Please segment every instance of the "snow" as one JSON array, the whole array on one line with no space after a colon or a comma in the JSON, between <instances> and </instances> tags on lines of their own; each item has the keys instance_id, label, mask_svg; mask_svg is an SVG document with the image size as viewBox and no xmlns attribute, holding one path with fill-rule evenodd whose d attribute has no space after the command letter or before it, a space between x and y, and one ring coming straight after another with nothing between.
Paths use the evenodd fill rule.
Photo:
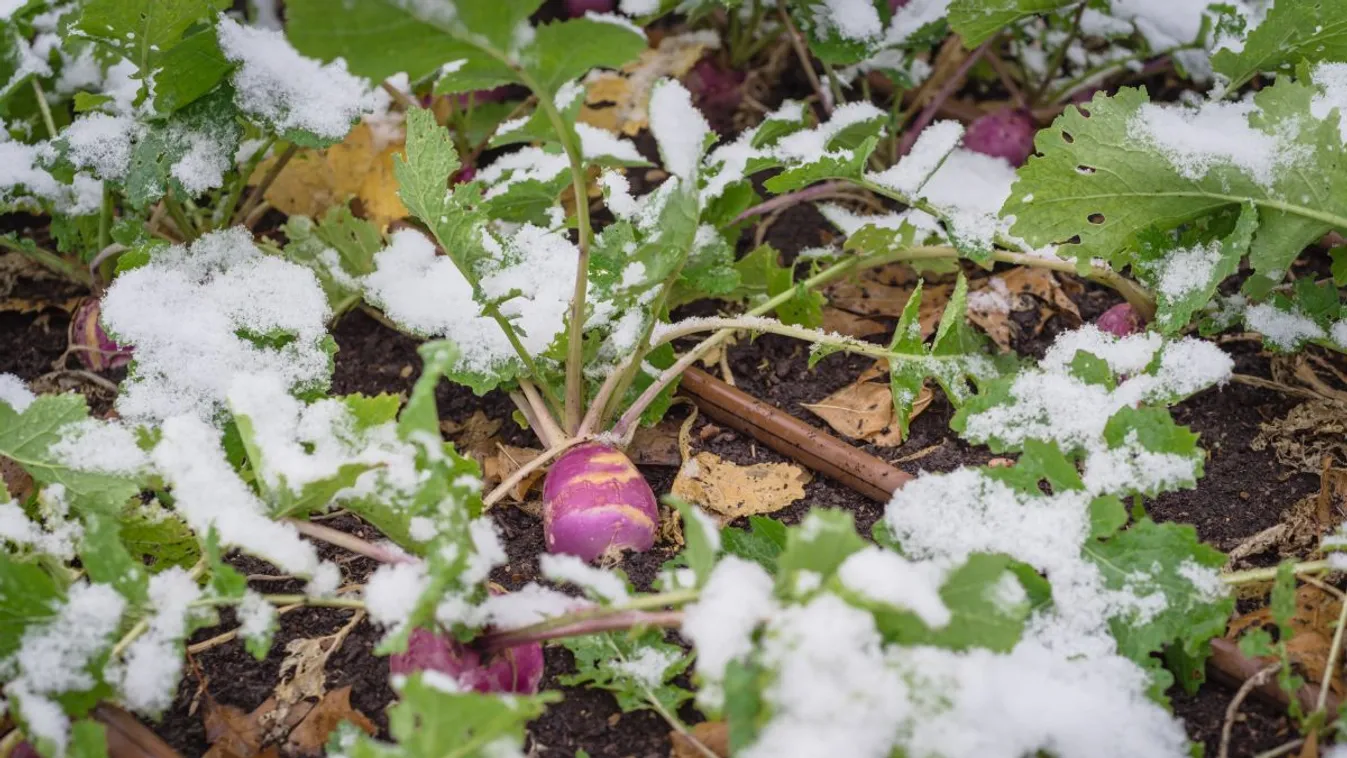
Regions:
<instances>
[{"instance_id":1,"label":"snow","mask_svg":"<svg viewBox=\"0 0 1347 758\"><path fill-rule=\"evenodd\" d=\"M150 422L185 413L211 419L223 409L226 393L237 377L269 374L280 378L290 391L326 385L330 359L323 346L330 311L323 291L312 270L259 252L246 229L235 227L206 235L187 248L178 245L154 252L151 263L118 276L102 301L103 323L119 343L136 345L136 370L122 384L116 407L125 419ZM284 334L294 338L279 348L260 345L242 335L272 336Z\"/></svg>"},{"instance_id":2,"label":"snow","mask_svg":"<svg viewBox=\"0 0 1347 758\"><path fill-rule=\"evenodd\" d=\"M262 639L274 629L278 615L274 606L259 593L252 590L247 590L243 598L236 607L235 614L239 624L239 634L246 640Z\"/></svg>"},{"instance_id":3,"label":"snow","mask_svg":"<svg viewBox=\"0 0 1347 758\"><path fill-rule=\"evenodd\" d=\"M715 566L697 602L685 608L681 632L697 650L697 671L704 684L698 695L698 702L705 707L716 708L723 702L724 693L720 685L730 662L747 656L753 649L752 635L758 624L773 614L778 607L773 595L773 580L761 566L734 556L726 556Z\"/></svg>"},{"instance_id":4,"label":"snow","mask_svg":"<svg viewBox=\"0 0 1347 758\"><path fill-rule=\"evenodd\" d=\"M1312 116L1326 120L1332 111L1337 110L1340 138L1347 144L1347 63L1321 62L1311 72L1311 82L1321 90L1311 100L1310 109Z\"/></svg>"},{"instance_id":5,"label":"snow","mask_svg":"<svg viewBox=\"0 0 1347 758\"><path fill-rule=\"evenodd\" d=\"M644 41L646 37L644 30L626 18L620 15L612 13L604 13L593 11L587 11L584 16L587 20L618 26L637 35Z\"/></svg>"},{"instance_id":6,"label":"snow","mask_svg":"<svg viewBox=\"0 0 1347 758\"><path fill-rule=\"evenodd\" d=\"M623 578L606 569L594 567L577 557L569 555L545 553L539 557L540 570L543 576L554 582L572 584L590 592L601 600L614 604L624 603L628 598L627 583Z\"/></svg>"},{"instance_id":7,"label":"snow","mask_svg":"<svg viewBox=\"0 0 1347 758\"><path fill-rule=\"evenodd\" d=\"M176 139L187 146L187 151L170 166L170 174L190 196L195 196L223 185L225 172L232 168L232 157L225 142L217 137L207 133L184 130L175 135L170 134L170 141Z\"/></svg>"},{"instance_id":8,"label":"snow","mask_svg":"<svg viewBox=\"0 0 1347 758\"><path fill-rule=\"evenodd\" d=\"M1222 244L1220 240L1214 240L1208 243L1176 250L1166 255L1158 272L1158 291L1171 300L1178 300L1209 285L1213 277L1214 271L1222 257Z\"/></svg>"},{"instance_id":9,"label":"snow","mask_svg":"<svg viewBox=\"0 0 1347 758\"><path fill-rule=\"evenodd\" d=\"M867 0L824 0L814 8L814 20L819 29L825 33L830 30L845 39L862 42L874 40L883 35L884 28L875 4Z\"/></svg>"},{"instance_id":10,"label":"snow","mask_svg":"<svg viewBox=\"0 0 1347 758\"><path fill-rule=\"evenodd\" d=\"M690 506L689 511L692 518L697 524L706 539L710 552L714 554L720 551L721 544L720 525L709 515L696 506Z\"/></svg>"},{"instance_id":11,"label":"snow","mask_svg":"<svg viewBox=\"0 0 1347 758\"><path fill-rule=\"evenodd\" d=\"M705 119L692 103L691 95L683 85L675 80L665 80L656 84L651 95L648 109L651 132L656 141L666 170L684 181L691 181L695 175L711 129Z\"/></svg>"},{"instance_id":12,"label":"snow","mask_svg":"<svg viewBox=\"0 0 1347 758\"><path fill-rule=\"evenodd\" d=\"M146 715L157 715L167 709L172 703L181 675L183 661L180 646L188 631L187 623L192 605L202 594L196 580L185 570L179 567L173 567L151 576L148 593L153 613L150 617L148 630L127 648L121 660L108 667L108 675L118 688L123 702L132 709Z\"/></svg>"},{"instance_id":13,"label":"snow","mask_svg":"<svg viewBox=\"0 0 1347 758\"><path fill-rule=\"evenodd\" d=\"M885 45L900 45L925 26L940 20L946 16L950 0L911 0L907 4L894 12L885 34Z\"/></svg>"},{"instance_id":14,"label":"snow","mask_svg":"<svg viewBox=\"0 0 1347 758\"><path fill-rule=\"evenodd\" d=\"M1264 133L1250 126L1249 117L1257 109L1252 101L1237 102L1207 102L1198 108L1145 103L1128 122L1128 137L1159 150L1182 177L1195 181L1203 179L1212 169L1232 165L1263 188L1271 188L1285 169L1307 157L1306 149L1276 135Z\"/></svg>"},{"instance_id":15,"label":"snow","mask_svg":"<svg viewBox=\"0 0 1347 758\"><path fill-rule=\"evenodd\" d=\"M19 549L31 547L35 551L66 561L73 560L84 532L82 525L78 520L70 517L70 509L64 497L64 485L52 484L43 488L38 497L37 521L30 521L22 507L12 501L0 502L0 543L7 542ZM0 495L5 495L4 487L0 485Z\"/></svg>"},{"instance_id":16,"label":"snow","mask_svg":"<svg viewBox=\"0 0 1347 758\"><path fill-rule=\"evenodd\" d=\"M374 101L367 82L348 73L345 62L340 59L324 64L299 54L278 30L243 26L222 14L216 27L222 53L227 60L238 65L231 80L236 90L235 100L240 109L279 132L295 129L306 131L333 142L344 138L357 118L373 109Z\"/></svg>"},{"instance_id":17,"label":"snow","mask_svg":"<svg viewBox=\"0 0 1347 758\"><path fill-rule=\"evenodd\" d=\"M849 127L886 118L885 112L868 102L863 101L843 104L835 109L828 120L815 128L794 132L779 139L770 151L771 155L788 164L796 163L809 164L827 158L839 158L851 155L851 151L843 149L829 150L827 146L832 139Z\"/></svg>"},{"instance_id":18,"label":"snow","mask_svg":"<svg viewBox=\"0 0 1347 758\"><path fill-rule=\"evenodd\" d=\"M126 605L125 599L110 585L81 582L68 587L66 600L57 607L51 621L32 624L25 628L16 653L4 663L12 672L6 690L16 684L24 688L29 694L43 697L88 690L96 684L88 666L110 648Z\"/></svg>"},{"instance_id":19,"label":"snow","mask_svg":"<svg viewBox=\"0 0 1347 758\"><path fill-rule=\"evenodd\" d=\"M935 565L914 563L893 552L874 546L870 546L849 556L838 569L838 577L844 586L867 600L914 612L929 627L937 629L946 626L952 616L939 595L943 574Z\"/></svg>"},{"instance_id":20,"label":"snow","mask_svg":"<svg viewBox=\"0 0 1347 758\"><path fill-rule=\"evenodd\" d=\"M581 143L581 151L584 158L594 160L607 157L630 163L641 163L645 160L631 141L617 137L606 131L578 121L574 126Z\"/></svg>"},{"instance_id":21,"label":"snow","mask_svg":"<svg viewBox=\"0 0 1347 758\"><path fill-rule=\"evenodd\" d=\"M1264 303L1249 306L1245 312L1245 322L1248 328L1263 335L1266 341L1281 350L1288 351L1297 349L1306 341L1327 338L1327 334L1315 321L1301 313L1283 310L1273 305Z\"/></svg>"},{"instance_id":22,"label":"snow","mask_svg":"<svg viewBox=\"0 0 1347 758\"><path fill-rule=\"evenodd\" d=\"M109 474L132 476L143 472L149 465L149 457L138 445L135 432L124 424L114 421L107 422L93 419L70 423L60 428L60 437L48 450L49 454L72 469Z\"/></svg>"},{"instance_id":23,"label":"snow","mask_svg":"<svg viewBox=\"0 0 1347 758\"><path fill-rule=\"evenodd\" d=\"M658 12L660 5L660 0L620 0L619 5L620 10L624 13L631 16L644 16Z\"/></svg>"},{"instance_id":24,"label":"snow","mask_svg":"<svg viewBox=\"0 0 1347 758\"><path fill-rule=\"evenodd\" d=\"M425 564L417 563L382 564L367 580L363 594L366 611L372 620L386 627L399 628L407 622L421 596L429 585L430 579Z\"/></svg>"},{"instance_id":25,"label":"snow","mask_svg":"<svg viewBox=\"0 0 1347 758\"><path fill-rule=\"evenodd\" d=\"M653 648L642 648L638 654L629 659L615 661L611 666L616 670L636 681L641 686L650 690L656 690L664 684L664 672L678 659L674 653Z\"/></svg>"},{"instance_id":26,"label":"snow","mask_svg":"<svg viewBox=\"0 0 1347 758\"><path fill-rule=\"evenodd\" d=\"M36 395L30 391L22 379L10 373L0 373L0 401L6 404L17 413L23 413L36 399Z\"/></svg>"},{"instance_id":27,"label":"snow","mask_svg":"<svg viewBox=\"0 0 1347 758\"><path fill-rule=\"evenodd\" d=\"M551 617L564 614L589 604L555 590L531 583L517 591L488 597L479 607L479 619L482 624L489 624L505 629L517 628L537 623Z\"/></svg>"},{"instance_id":28,"label":"snow","mask_svg":"<svg viewBox=\"0 0 1347 758\"><path fill-rule=\"evenodd\" d=\"M76 169L88 169L101 180L123 180L129 171L134 143L144 128L129 116L116 116L105 113L89 113L78 118L61 132L61 138L66 146L67 156Z\"/></svg>"},{"instance_id":29,"label":"snow","mask_svg":"<svg viewBox=\"0 0 1347 758\"><path fill-rule=\"evenodd\" d=\"M548 152L542 148L530 146L502 155L487 166L478 171L476 178L485 183L488 188L483 197L490 199L504 195L516 184L527 181L534 181L546 184L569 171L570 165L566 155L560 152Z\"/></svg>"},{"instance_id":30,"label":"snow","mask_svg":"<svg viewBox=\"0 0 1347 758\"><path fill-rule=\"evenodd\" d=\"M906 195L917 196L924 185L958 145L964 134L964 127L958 121L946 120L936 122L922 130L909 153L896 164L888 169L870 176L871 181Z\"/></svg>"}]
</instances>

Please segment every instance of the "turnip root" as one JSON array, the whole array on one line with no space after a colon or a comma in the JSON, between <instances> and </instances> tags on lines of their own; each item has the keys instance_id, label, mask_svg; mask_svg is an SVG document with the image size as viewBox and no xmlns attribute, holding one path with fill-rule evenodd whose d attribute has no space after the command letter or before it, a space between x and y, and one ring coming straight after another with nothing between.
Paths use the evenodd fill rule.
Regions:
<instances>
[{"instance_id":1,"label":"turnip root","mask_svg":"<svg viewBox=\"0 0 1347 758\"><path fill-rule=\"evenodd\" d=\"M73 314L70 335L70 343L82 364L89 370L94 372L123 367L132 361L132 348L119 345L107 335L100 322L101 305L97 298L90 297L83 300Z\"/></svg>"},{"instance_id":2,"label":"turnip root","mask_svg":"<svg viewBox=\"0 0 1347 758\"><path fill-rule=\"evenodd\" d=\"M610 13L614 11L616 4L616 0L565 0L566 15L571 18L583 16L588 12L603 13Z\"/></svg>"},{"instance_id":3,"label":"turnip root","mask_svg":"<svg viewBox=\"0 0 1347 758\"><path fill-rule=\"evenodd\" d=\"M1145 327L1145 321L1137 311L1128 303L1122 303L1112 307L1099 316L1095 324L1100 330L1118 337L1124 337L1140 331Z\"/></svg>"},{"instance_id":4,"label":"turnip root","mask_svg":"<svg viewBox=\"0 0 1347 758\"><path fill-rule=\"evenodd\" d=\"M656 498L647 482L625 454L609 446L597 443L584 443L566 452L553 463L544 482L544 531L546 547L550 552L571 554L588 561L601 557L614 557L626 550L646 551L652 547L658 526L659 514Z\"/></svg>"},{"instance_id":5,"label":"turnip root","mask_svg":"<svg viewBox=\"0 0 1347 758\"><path fill-rule=\"evenodd\" d=\"M1009 108L985 115L975 120L968 126L963 139L963 146L972 151L1003 158L1015 166L1021 166L1033 151L1033 143L1036 127L1032 114L1025 110Z\"/></svg>"},{"instance_id":6,"label":"turnip root","mask_svg":"<svg viewBox=\"0 0 1347 758\"><path fill-rule=\"evenodd\" d=\"M389 660L390 675L409 674L425 670L436 671L450 676L465 690L488 693L536 694L544 672L544 659L541 644L534 642L511 647L493 655L485 655L446 635L442 635L423 629L416 629L411 634L406 652L392 655Z\"/></svg>"}]
</instances>

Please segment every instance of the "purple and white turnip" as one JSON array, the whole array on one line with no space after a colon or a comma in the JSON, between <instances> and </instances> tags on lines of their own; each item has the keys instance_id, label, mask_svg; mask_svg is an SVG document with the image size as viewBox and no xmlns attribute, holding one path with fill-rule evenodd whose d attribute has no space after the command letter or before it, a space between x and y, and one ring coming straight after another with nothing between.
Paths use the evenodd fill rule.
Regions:
<instances>
[{"instance_id":1,"label":"purple and white turnip","mask_svg":"<svg viewBox=\"0 0 1347 758\"><path fill-rule=\"evenodd\" d=\"M584 16L587 12L604 13L612 13L617 5L616 0L565 0L566 15L571 18Z\"/></svg>"},{"instance_id":2,"label":"purple and white turnip","mask_svg":"<svg viewBox=\"0 0 1347 758\"><path fill-rule=\"evenodd\" d=\"M589 441L568 450L553 463L544 481L543 523L546 548L551 552L575 555L587 561L603 558L615 558L625 550L645 551L653 546L659 522L659 512L655 495L641 473L624 453L607 445Z\"/></svg>"},{"instance_id":3,"label":"purple and white turnip","mask_svg":"<svg viewBox=\"0 0 1347 758\"><path fill-rule=\"evenodd\" d=\"M82 301L73 314L70 329L70 346L86 369L96 372L123 367L131 362L133 355L133 348L120 345L109 337L100 322L101 308L100 300L95 297L88 297Z\"/></svg>"},{"instance_id":4,"label":"purple and white turnip","mask_svg":"<svg viewBox=\"0 0 1347 758\"><path fill-rule=\"evenodd\" d=\"M1121 303L1110 308L1098 317L1095 324L1101 331L1117 337L1125 337L1145 329L1145 319L1129 303Z\"/></svg>"},{"instance_id":5,"label":"purple and white turnip","mask_svg":"<svg viewBox=\"0 0 1347 758\"><path fill-rule=\"evenodd\" d=\"M544 658L541 644L536 642L518 645L493 654L485 654L445 634L440 634L424 629L416 629L411 634L406 652L393 654L388 661L391 675L404 675L426 670L440 672L453 678L463 690L490 693L536 694L544 672Z\"/></svg>"}]
</instances>

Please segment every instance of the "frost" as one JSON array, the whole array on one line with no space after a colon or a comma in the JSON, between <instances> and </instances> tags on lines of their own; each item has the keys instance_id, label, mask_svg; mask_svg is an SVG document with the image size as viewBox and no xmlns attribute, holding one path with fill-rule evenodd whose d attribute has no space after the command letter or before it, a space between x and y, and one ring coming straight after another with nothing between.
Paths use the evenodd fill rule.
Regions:
<instances>
[{"instance_id":1,"label":"frost","mask_svg":"<svg viewBox=\"0 0 1347 758\"><path fill-rule=\"evenodd\" d=\"M697 672L705 683L698 695L699 702L708 707L717 707L723 700L723 692L719 686L731 661L748 655L753 649L752 634L757 625L777 610L772 579L760 565L732 556L723 559L715 566L697 602L685 608L682 633L697 649Z\"/></svg>"},{"instance_id":2,"label":"frost","mask_svg":"<svg viewBox=\"0 0 1347 758\"><path fill-rule=\"evenodd\" d=\"M1279 349L1286 351L1294 350L1307 341L1327 338L1327 334L1316 322L1301 313L1285 311L1270 304L1258 304L1249 306L1245 312L1245 323L1251 329L1262 334L1267 341Z\"/></svg>"},{"instance_id":3,"label":"frost","mask_svg":"<svg viewBox=\"0 0 1347 758\"><path fill-rule=\"evenodd\" d=\"M108 677L116 684L125 703L134 710L149 715L161 713L171 705L180 679L183 659L179 646L188 633L187 623L192 604L202 595L194 577L180 567L172 567L151 577L149 585L149 599L154 612L150 618L148 630L128 647L121 661L109 667Z\"/></svg>"},{"instance_id":4,"label":"frost","mask_svg":"<svg viewBox=\"0 0 1347 758\"><path fill-rule=\"evenodd\" d=\"M21 378L9 373L0 373L0 401L8 405L17 413L23 413L36 399L35 394L30 391Z\"/></svg>"},{"instance_id":5,"label":"frost","mask_svg":"<svg viewBox=\"0 0 1347 758\"><path fill-rule=\"evenodd\" d=\"M651 131L658 145L666 171L686 181L691 181L697 170L706 141L711 131L705 119L692 103L691 95L683 85L673 80L666 80L656 85L651 95L648 111Z\"/></svg>"},{"instance_id":6,"label":"frost","mask_svg":"<svg viewBox=\"0 0 1347 758\"><path fill-rule=\"evenodd\" d=\"M1200 244L1190 248L1177 250L1166 256L1160 269L1158 291L1172 300L1177 300L1208 285L1211 281L1215 268L1222 258L1222 243L1218 240L1214 240L1204 245Z\"/></svg>"},{"instance_id":7,"label":"frost","mask_svg":"<svg viewBox=\"0 0 1347 758\"><path fill-rule=\"evenodd\" d=\"M608 603L621 604L628 599L627 583L620 577L607 569L593 567L575 556L545 553L540 556L540 572L551 581L571 584L586 589Z\"/></svg>"}]
</instances>

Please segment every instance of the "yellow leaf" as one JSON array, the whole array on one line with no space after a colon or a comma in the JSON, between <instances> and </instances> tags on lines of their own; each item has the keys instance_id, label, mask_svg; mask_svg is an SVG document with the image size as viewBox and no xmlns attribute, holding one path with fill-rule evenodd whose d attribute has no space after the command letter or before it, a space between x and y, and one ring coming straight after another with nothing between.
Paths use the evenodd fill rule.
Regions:
<instances>
[{"instance_id":1,"label":"yellow leaf","mask_svg":"<svg viewBox=\"0 0 1347 758\"><path fill-rule=\"evenodd\" d=\"M714 35L702 32L690 32L664 37L656 48L646 50L637 61L630 63L618 72L601 72L592 77L587 85L585 103L579 116L579 121L614 132L634 136L649 124L647 109L653 85L662 78L678 78L687 73L702 56L704 51L719 44Z\"/></svg>"},{"instance_id":2,"label":"yellow leaf","mask_svg":"<svg viewBox=\"0 0 1347 758\"><path fill-rule=\"evenodd\" d=\"M803 405L824 420L836 431L849 438L885 447L898 446L905 441L894 410L891 387L888 383L869 381L884 372L886 366L881 362L862 374L856 382L841 389L817 403ZM910 418L914 419L929 406L933 398L933 391L924 385L913 406Z\"/></svg>"},{"instance_id":3,"label":"yellow leaf","mask_svg":"<svg viewBox=\"0 0 1347 758\"><path fill-rule=\"evenodd\" d=\"M356 199L360 215L384 229L392 221L406 217L408 213L397 195L397 183L393 174L393 156L403 151L403 137L389 141L381 128L378 134L363 122L355 127L344 141L323 150L300 150L284 167L263 196L271 206L289 215L321 216L328 208ZM250 181L256 185L270 170L277 158L273 157L261 163Z\"/></svg>"},{"instance_id":4,"label":"yellow leaf","mask_svg":"<svg viewBox=\"0 0 1347 758\"><path fill-rule=\"evenodd\" d=\"M721 515L725 521L745 516L773 513L804 497L804 487L812 478L810 473L796 465L785 463L760 463L744 466L724 460L712 453L702 451L683 464L671 488L672 494Z\"/></svg>"}]
</instances>

